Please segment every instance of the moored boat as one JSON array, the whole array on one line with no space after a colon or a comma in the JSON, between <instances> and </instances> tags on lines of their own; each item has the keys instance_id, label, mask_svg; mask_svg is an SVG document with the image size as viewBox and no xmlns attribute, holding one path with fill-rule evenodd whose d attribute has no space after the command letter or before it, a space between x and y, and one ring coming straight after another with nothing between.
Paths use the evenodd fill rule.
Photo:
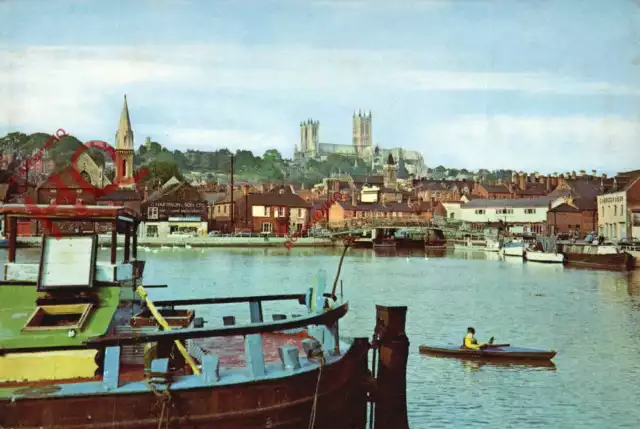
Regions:
<instances>
[{"instance_id":1,"label":"moored boat","mask_svg":"<svg viewBox=\"0 0 640 429\"><path fill-rule=\"evenodd\" d=\"M557 263L561 264L564 263L565 258L562 253L556 253L540 251L532 250L526 250L524 254L524 259L529 262L552 263Z\"/></svg>"},{"instance_id":2,"label":"moored boat","mask_svg":"<svg viewBox=\"0 0 640 429\"><path fill-rule=\"evenodd\" d=\"M503 244L502 248L500 249L499 254L504 257L516 257L523 258L524 254L524 248L522 240L515 240Z\"/></svg>"},{"instance_id":3,"label":"moored boat","mask_svg":"<svg viewBox=\"0 0 640 429\"><path fill-rule=\"evenodd\" d=\"M457 238L451 241L453 245L454 249L467 250L485 250L487 244L486 240L479 236L470 234L466 234L461 238Z\"/></svg>"},{"instance_id":4,"label":"moored boat","mask_svg":"<svg viewBox=\"0 0 640 429\"><path fill-rule=\"evenodd\" d=\"M428 228L424 235L424 248L427 250L437 250L446 249L447 241L442 230L435 228Z\"/></svg>"},{"instance_id":5,"label":"moored boat","mask_svg":"<svg viewBox=\"0 0 640 429\"><path fill-rule=\"evenodd\" d=\"M529 262L552 263L557 263L561 264L565 262L565 256L557 251L557 245L555 239L548 237L539 237L534 245L527 248L524 253L524 259Z\"/></svg>"},{"instance_id":6,"label":"moored boat","mask_svg":"<svg viewBox=\"0 0 640 429\"><path fill-rule=\"evenodd\" d=\"M558 245L558 251L565 255L567 265L597 269L618 270L633 270L636 265L636 260L631 254L619 249L614 245L602 245L587 243L563 243Z\"/></svg>"},{"instance_id":7,"label":"moored boat","mask_svg":"<svg viewBox=\"0 0 640 429\"><path fill-rule=\"evenodd\" d=\"M346 315L350 306L326 290L325 276L320 273L313 288L299 294L151 301L141 285L144 263L137 258L138 214L124 207L84 206L80 216L75 206L52 206L34 213L34 208L21 205L5 205L0 210L10 225L9 258L0 287L0 324L4 332L0 340L0 426L17 428L80 429L123 427L134 429L164 427L215 428L298 428L312 424L316 429L365 427L367 395L361 386L367 377L368 340L361 337L347 343L338 337L338 321ZM112 225L110 262L97 260L98 234L44 235L39 263L16 263L16 222L18 218L58 224L69 220ZM193 310L178 310L174 307L227 304L246 303L251 323L237 326L225 320L225 326L205 328ZM265 320L262 302L297 301L302 307L299 317L274 314L272 323ZM380 307L380 332L387 332L386 321L404 330L404 312L401 324L394 321L393 311ZM117 262L117 233L125 234L123 262ZM269 352L265 339L269 336L285 337ZM220 340L223 353L207 348L208 341ZM240 367L225 367L230 357L244 361ZM230 338L241 338L238 350L228 347ZM296 332L288 339L287 332Z\"/></svg>"},{"instance_id":8,"label":"moored boat","mask_svg":"<svg viewBox=\"0 0 640 429\"><path fill-rule=\"evenodd\" d=\"M501 244L500 240L491 239L487 239L486 244L485 251L488 252L498 252L501 248Z\"/></svg>"},{"instance_id":9,"label":"moored boat","mask_svg":"<svg viewBox=\"0 0 640 429\"><path fill-rule=\"evenodd\" d=\"M555 351L550 351L526 348L506 346L491 347L480 350L474 350L459 346L448 345L444 346L428 346L422 345L418 347L421 354L444 355L454 357L485 359L526 360L534 361L539 360L549 361L558 353Z\"/></svg>"}]
</instances>

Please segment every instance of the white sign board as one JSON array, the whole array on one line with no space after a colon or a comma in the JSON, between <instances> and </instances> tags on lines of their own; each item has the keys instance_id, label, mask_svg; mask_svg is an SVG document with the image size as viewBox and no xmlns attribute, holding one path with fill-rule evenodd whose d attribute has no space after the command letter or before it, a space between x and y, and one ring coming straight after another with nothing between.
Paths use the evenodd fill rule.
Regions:
<instances>
[{"instance_id":1,"label":"white sign board","mask_svg":"<svg viewBox=\"0 0 640 429\"><path fill-rule=\"evenodd\" d=\"M88 288L93 287L95 276L95 270L97 247L97 235L80 235L56 237L44 236L38 280L38 290L74 288Z\"/></svg>"}]
</instances>

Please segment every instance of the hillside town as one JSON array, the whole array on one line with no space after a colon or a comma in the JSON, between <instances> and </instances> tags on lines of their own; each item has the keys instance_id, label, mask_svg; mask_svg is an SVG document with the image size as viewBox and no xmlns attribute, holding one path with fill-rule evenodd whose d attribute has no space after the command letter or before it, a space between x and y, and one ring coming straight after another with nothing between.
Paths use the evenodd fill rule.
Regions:
<instances>
[{"instance_id":1,"label":"hillside town","mask_svg":"<svg viewBox=\"0 0 640 429\"><path fill-rule=\"evenodd\" d=\"M76 162L55 173L51 160L37 159L21 169L20 181L13 176L0 185L0 201L5 204L31 201L41 205L121 205L140 211L144 220L139 232L141 237L167 238L172 236L259 235L285 236L301 231L309 234L387 224L404 226L439 225L472 232L498 226L511 233L561 236L580 238L592 232L614 242L640 236L640 170L621 172L612 177L583 170L543 175L539 173L513 172L511 178L490 180L475 176L463 179L420 177L422 158L411 152L412 160L418 159L410 174L405 166L402 148L371 151L370 116L353 115L357 127L351 157L363 156L367 163L380 164L381 168L366 175L334 174L307 188L304 184L278 181L255 183L227 176L227 182L174 176L162 183L141 185L134 180L134 137L126 97L113 145L121 161L115 163L115 179L118 189L103 196L96 191L112 184L103 170L87 153L82 152ZM307 156L314 158L320 156L316 149L348 151L343 147L325 147L317 142L317 123L302 123L301 151L296 150L297 163ZM41 232L36 224L18 224L19 235L37 235ZM332 200L327 211L327 202L336 191L344 197L338 201ZM87 179L85 185L74 178L79 176ZM383 162L379 160L379 153L387 154ZM11 161L4 155L5 169ZM40 183L34 183L33 177L41 177Z\"/></svg>"}]
</instances>

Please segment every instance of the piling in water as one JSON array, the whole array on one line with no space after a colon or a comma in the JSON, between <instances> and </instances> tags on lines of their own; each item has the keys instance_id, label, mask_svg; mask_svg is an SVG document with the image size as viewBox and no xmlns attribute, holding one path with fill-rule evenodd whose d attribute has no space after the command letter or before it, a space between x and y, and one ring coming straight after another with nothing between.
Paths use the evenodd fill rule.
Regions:
<instances>
[{"instance_id":1,"label":"piling in water","mask_svg":"<svg viewBox=\"0 0 640 429\"><path fill-rule=\"evenodd\" d=\"M406 371L409 347L409 341L405 333L405 328L407 307L389 307L376 305L376 325L375 332L379 346L377 364L377 391L375 405L374 429L408 429L406 394Z\"/></svg>"}]
</instances>

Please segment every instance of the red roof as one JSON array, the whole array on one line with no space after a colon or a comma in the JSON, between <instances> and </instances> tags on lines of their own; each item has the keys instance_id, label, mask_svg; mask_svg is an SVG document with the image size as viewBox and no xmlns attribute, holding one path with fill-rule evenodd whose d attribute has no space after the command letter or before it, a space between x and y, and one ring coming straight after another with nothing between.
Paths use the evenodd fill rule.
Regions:
<instances>
[{"instance_id":1,"label":"red roof","mask_svg":"<svg viewBox=\"0 0 640 429\"><path fill-rule=\"evenodd\" d=\"M57 218L61 217L68 218L72 217L85 218L109 218L114 219L119 216L127 216L136 219L140 219L140 214L133 209L119 206L71 205L22 204L8 204L0 207L0 214L15 215L20 217L35 218Z\"/></svg>"}]
</instances>

